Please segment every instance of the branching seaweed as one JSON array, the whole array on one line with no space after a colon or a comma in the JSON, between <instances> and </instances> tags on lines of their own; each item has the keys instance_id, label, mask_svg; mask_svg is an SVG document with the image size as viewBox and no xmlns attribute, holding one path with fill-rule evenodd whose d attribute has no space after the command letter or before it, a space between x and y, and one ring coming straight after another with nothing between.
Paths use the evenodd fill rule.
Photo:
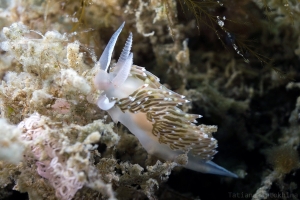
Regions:
<instances>
[{"instance_id":1,"label":"branching seaweed","mask_svg":"<svg viewBox=\"0 0 300 200\"><path fill-rule=\"evenodd\" d=\"M164 10L165 13L167 17L168 23L170 27L170 32L173 39L174 40L175 35L173 29L174 31L174 23L175 17L174 13L170 11L172 9L170 9L171 7L170 2L167 0L161 0Z\"/></svg>"},{"instance_id":2,"label":"branching seaweed","mask_svg":"<svg viewBox=\"0 0 300 200\"><path fill-rule=\"evenodd\" d=\"M224 6L220 1L207 0L209 1L183 0L179 0L179 1L184 13L184 4L196 19L197 27L200 32L200 25L203 24L215 32L215 33L220 40L223 46L226 47L226 46L219 33L216 27L220 27L223 32L225 33L228 38L231 38L231 31L227 30L225 26L225 20L234 23L244 24L246 23L237 22L233 20L228 19L227 20L225 16L222 17L211 14L212 10L214 11L217 7ZM238 48L238 47L235 43L235 41L230 39L232 41L230 41L233 47L238 54L244 58L245 62L250 62L244 56Z\"/></svg>"},{"instance_id":3,"label":"branching seaweed","mask_svg":"<svg viewBox=\"0 0 300 200\"><path fill-rule=\"evenodd\" d=\"M76 17L78 18L78 22L73 26L71 32L73 32L77 30L79 26L80 25L85 23L85 17L84 19L86 7L87 6L90 4L90 0L81 0L81 4L80 11L78 14L80 16Z\"/></svg>"},{"instance_id":4,"label":"branching seaweed","mask_svg":"<svg viewBox=\"0 0 300 200\"><path fill-rule=\"evenodd\" d=\"M221 17L215 14L211 14L221 7L225 7L223 2L212 0L178 0L179 3L185 15L191 13L195 18L198 30L200 31L200 25L204 25L215 32L216 35L224 47L226 47L224 40L228 39L231 45L238 55L242 57L246 63L250 62L248 58L244 56L249 54L253 56L261 62L263 66L266 66L274 70L282 77L286 77L286 73L277 68L272 65L272 60L269 58L255 51L255 47L253 44L254 41L247 40L242 37L240 37L232 30L226 29L225 21L230 23L234 23L240 25L249 25L249 22L242 22L235 20L227 19L225 16ZM166 13L168 16L168 21L170 25L171 33L172 35L172 29L173 25L170 18L171 14L168 10L168 1L162 0L162 2L166 8ZM293 19L293 15L290 9L288 0L283 0L282 3L283 3L287 13L289 13L289 18ZM266 10L270 10L267 0L263 1ZM237 37L232 37L233 35L237 35ZM221 30L221 33L217 30ZM270 16L267 17L270 19Z\"/></svg>"},{"instance_id":5,"label":"branching seaweed","mask_svg":"<svg viewBox=\"0 0 300 200\"><path fill-rule=\"evenodd\" d=\"M219 1L215 1L211 0L206 1L186 0L179 0L179 2L184 12L185 8L184 4L190 11L191 11L195 18L197 23L197 28L200 29L200 25L201 21L203 23L210 28L214 30L214 24L216 24L216 17L209 13L209 9L214 9L219 6L223 6L223 4L220 4Z\"/></svg>"}]
</instances>

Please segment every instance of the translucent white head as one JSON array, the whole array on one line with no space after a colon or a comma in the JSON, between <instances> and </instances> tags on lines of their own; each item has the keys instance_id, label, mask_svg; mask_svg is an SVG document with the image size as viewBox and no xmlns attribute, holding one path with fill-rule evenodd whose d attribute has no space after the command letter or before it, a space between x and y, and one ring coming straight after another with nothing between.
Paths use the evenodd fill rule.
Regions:
<instances>
[{"instance_id":1,"label":"translucent white head","mask_svg":"<svg viewBox=\"0 0 300 200\"><path fill-rule=\"evenodd\" d=\"M97 89L106 91L111 85L112 83L112 77L110 77L110 75L105 71L101 69L100 70L97 75L96 75L94 79L94 83L97 88Z\"/></svg>"},{"instance_id":2,"label":"translucent white head","mask_svg":"<svg viewBox=\"0 0 300 200\"><path fill-rule=\"evenodd\" d=\"M95 65L100 65L100 69L98 73L94 79L94 83L97 88L104 91L100 97L98 101L98 105L101 109L106 110L110 109L114 104L105 96L113 90L123 85L130 73L130 70L133 63L133 54L130 52L132 43L132 35L131 32L126 42L122 52L114 69L114 73L109 73L109 67L113 50L118 37L122 30L124 26L125 22L124 21L118 29L112 36L101 56L98 63Z\"/></svg>"}]
</instances>

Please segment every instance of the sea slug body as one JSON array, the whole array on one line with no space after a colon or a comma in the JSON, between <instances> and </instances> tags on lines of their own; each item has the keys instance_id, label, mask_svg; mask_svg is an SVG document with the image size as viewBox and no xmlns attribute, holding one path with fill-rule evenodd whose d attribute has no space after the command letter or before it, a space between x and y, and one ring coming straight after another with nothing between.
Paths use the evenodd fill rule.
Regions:
<instances>
[{"instance_id":1,"label":"sea slug body","mask_svg":"<svg viewBox=\"0 0 300 200\"><path fill-rule=\"evenodd\" d=\"M233 177L237 177L237 175L225 169L211 161L211 160L216 153L217 141L211 134L217 130L217 126L195 125L196 119L201 117L200 115L190 114L184 112L176 106L188 102L184 96L178 94L168 89L159 83L159 78L147 71L142 67L133 65L133 53L130 52L132 43L132 34L130 33L120 57L115 65L109 69L112 53L118 37L125 23L123 23L113 35L110 40L96 65L99 69L98 73L95 77L94 82L95 86L102 92L98 100L97 104L100 109L107 111L115 123L120 122L130 130L130 132L136 136L141 144L149 154L154 155L165 160L169 160L174 161L180 155L187 155L188 161L183 167L200 172L209 173Z\"/></svg>"}]
</instances>

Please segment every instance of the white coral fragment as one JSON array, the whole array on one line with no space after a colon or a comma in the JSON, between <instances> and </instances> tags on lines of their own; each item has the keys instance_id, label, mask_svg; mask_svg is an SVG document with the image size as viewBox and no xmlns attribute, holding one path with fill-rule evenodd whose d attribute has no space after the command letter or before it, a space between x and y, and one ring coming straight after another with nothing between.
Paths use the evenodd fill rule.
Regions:
<instances>
[{"instance_id":1,"label":"white coral fragment","mask_svg":"<svg viewBox=\"0 0 300 200\"><path fill-rule=\"evenodd\" d=\"M84 141L83 143L85 144L89 144L98 142L99 141L101 136L99 132L97 131L95 132L94 132L89 135L88 136Z\"/></svg>"},{"instance_id":2,"label":"white coral fragment","mask_svg":"<svg viewBox=\"0 0 300 200\"><path fill-rule=\"evenodd\" d=\"M88 94L91 90L91 88L87 81L82 77L78 75L78 74L75 70L71 69L65 69L61 70L61 76L62 86L65 87L66 87L65 90L77 92L75 91L79 91L84 94Z\"/></svg>"},{"instance_id":3,"label":"white coral fragment","mask_svg":"<svg viewBox=\"0 0 300 200\"><path fill-rule=\"evenodd\" d=\"M0 128L1 126L0 133L0 160L1 160L15 164L16 164L22 160L23 154L25 147L24 143L20 140L21 131L15 126L14 125L10 125L5 119L0 119Z\"/></svg>"}]
</instances>

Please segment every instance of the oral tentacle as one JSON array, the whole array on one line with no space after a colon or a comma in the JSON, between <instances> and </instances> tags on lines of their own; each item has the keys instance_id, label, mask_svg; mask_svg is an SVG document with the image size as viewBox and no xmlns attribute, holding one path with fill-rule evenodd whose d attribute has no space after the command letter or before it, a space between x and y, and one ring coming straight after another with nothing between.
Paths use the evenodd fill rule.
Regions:
<instances>
[{"instance_id":1,"label":"oral tentacle","mask_svg":"<svg viewBox=\"0 0 300 200\"><path fill-rule=\"evenodd\" d=\"M106 96L105 94L104 94L100 96L97 103L98 107L103 110L108 110L112 108L115 104L115 101L109 102L109 100Z\"/></svg>"},{"instance_id":2,"label":"oral tentacle","mask_svg":"<svg viewBox=\"0 0 300 200\"><path fill-rule=\"evenodd\" d=\"M104 50L99 60L100 68L106 72L107 72L111 59L112 53L117 40L119 35L121 32L124 26L125 22L122 23L122 24L112 36Z\"/></svg>"}]
</instances>

